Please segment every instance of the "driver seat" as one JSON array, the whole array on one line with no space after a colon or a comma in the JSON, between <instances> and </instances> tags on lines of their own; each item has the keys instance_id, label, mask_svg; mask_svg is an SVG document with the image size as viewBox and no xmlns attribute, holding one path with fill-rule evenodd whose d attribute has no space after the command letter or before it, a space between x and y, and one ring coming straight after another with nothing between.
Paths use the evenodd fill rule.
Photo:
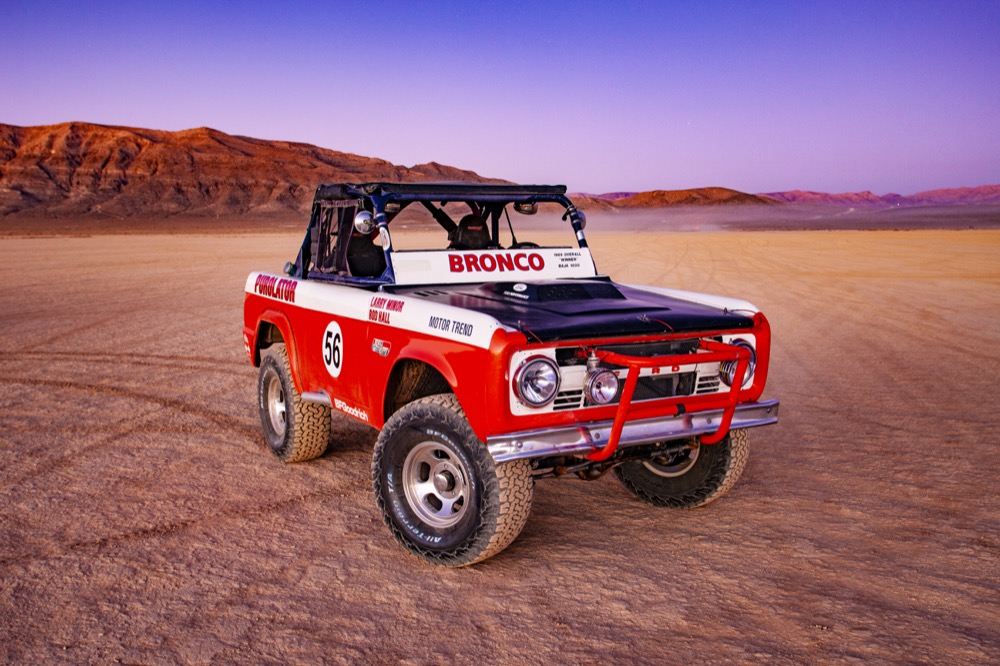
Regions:
<instances>
[{"instance_id":1,"label":"driver seat","mask_svg":"<svg viewBox=\"0 0 1000 666\"><path fill-rule=\"evenodd\" d=\"M450 242L449 249L468 250L486 249L492 242L485 221L479 216L473 213L465 216L461 219L456 228L449 236Z\"/></svg>"},{"instance_id":2,"label":"driver seat","mask_svg":"<svg viewBox=\"0 0 1000 666\"><path fill-rule=\"evenodd\" d=\"M385 270L386 263L383 249L374 243L374 234L362 234L355 231L351 236L347 251L347 261L350 274L356 277L380 277Z\"/></svg>"}]
</instances>

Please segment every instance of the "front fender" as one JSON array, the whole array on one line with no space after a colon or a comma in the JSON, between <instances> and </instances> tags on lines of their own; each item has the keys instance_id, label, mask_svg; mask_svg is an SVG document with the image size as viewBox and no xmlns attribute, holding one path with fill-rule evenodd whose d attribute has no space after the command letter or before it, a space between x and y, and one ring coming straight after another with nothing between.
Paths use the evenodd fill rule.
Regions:
<instances>
[{"instance_id":1,"label":"front fender","mask_svg":"<svg viewBox=\"0 0 1000 666\"><path fill-rule=\"evenodd\" d=\"M505 414L510 410L507 404L508 370L512 350L523 346L526 340L523 334L499 329L495 332L487 349L443 341L439 344L411 343L401 350L397 362L408 359L424 363L437 371L451 387L463 409L465 415L477 437L484 442L491 435L497 410Z\"/></svg>"},{"instance_id":2,"label":"front fender","mask_svg":"<svg viewBox=\"0 0 1000 666\"><path fill-rule=\"evenodd\" d=\"M451 388L462 407L466 417L477 436L485 442L489 431L485 406L485 393L483 389L482 364L487 361L488 351L480 349L460 348L438 349L421 344L411 344L401 350L393 367L405 361L414 361L422 363L437 371ZM392 387L386 386L381 404L385 405L385 398Z\"/></svg>"}]
</instances>

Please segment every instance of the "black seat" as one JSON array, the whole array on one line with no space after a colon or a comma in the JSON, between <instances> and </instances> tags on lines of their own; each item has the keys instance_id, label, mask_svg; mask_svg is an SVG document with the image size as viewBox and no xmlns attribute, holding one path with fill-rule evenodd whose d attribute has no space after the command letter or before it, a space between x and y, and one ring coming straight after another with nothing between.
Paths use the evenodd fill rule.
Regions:
<instances>
[{"instance_id":1,"label":"black seat","mask_svg":"<svg viewBox=\"0 0 1000 666\"><path fill-rule=\"evenodd\" d=\"M347 263L351 275L357 277L380 277L386 268L386 263L383 249L374 243L374 234L365 235L357 232L353 232L347 250Z\"/></svg>"},{"instance_id":2,"label":"black seat","mask_svg":"<svg viewBox=\"0 0 1000 666\"><path fill-rule=\"evenodd\" d=\"M492 242L485 221L479 216L475 214L469 214L462 218L455 229L449 236L451 242L449 249L469 250L486 249Z\"/></svg>"}]
</instances>

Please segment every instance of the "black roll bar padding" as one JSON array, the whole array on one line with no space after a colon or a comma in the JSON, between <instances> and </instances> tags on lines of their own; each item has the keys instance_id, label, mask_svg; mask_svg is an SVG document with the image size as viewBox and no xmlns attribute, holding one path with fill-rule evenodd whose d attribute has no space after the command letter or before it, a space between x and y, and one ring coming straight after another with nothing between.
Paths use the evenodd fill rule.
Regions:
<instances>
[{"instance_id":1,"label":"black roll bar padding","mask_svg":"<svg viewBox=\"0 0 1000 666\"><path fill-rule=\"evenodd\" d=\"M505 206L502 211L504 216L506 219L511 236L511 247L515 246L518 243L512 224L509 214ZM497 229L497 237L499 240L499 229ZM499 220L496 225L499 227Z\"/></svg>"},{"instance_id":2,"label":"black roll bar padding","mask_svg":"<svg viewBox=\"0 0 1000 666\"><path fill-rule=\"evenodd\" d=\"M436 207L431 201L420 201L424 206L432 215L439 225L443 227L448 232L449 236L457 229L457 225L443 209Z\"/></svg>"},{"instance_id":3,"label":"black roll bar padding","mask_svg":"<svg viewBox=\"0 0 1000 666\"><path fill-rule=\"evenodd\" d=\"M320 185L317 189L314 200L336 200L367 197L399 202L430 201L444 203L454 201L503 202L523 201L556 202L568 207L572 203L565 197L566 187L562 185L530 185L463 183L400 183L372 182L374 183Z\"/></svg>"},{"instance_id":4,"label":"black roll bar padding","mask_svg":"<svg viewBox=\"0 0 1000 666\"><path fill-rule=\"evenodd\" d=\"M583 248L587 248L588 246L581 222L579 213L575 205L569 204L563 217L564 220L568 216L578 242L579 247Z\"/></svg>"},{"instance_id":5,"label":"black roll bar padding","mask_svg":"<svg viewBox=\"0 0 1000 666\"><path fill-rule=\"evenodd\" d=\"M298 255L289 272L289 276L300 279L305 279L308 272L308 265L310 261L310 250L312 229L310 227L306 232L299 249Z\"/></svg>"},{"instance_id":6,"label":"black roll bar padding","mask_svg":"<svg viewBox=\"0 0 1000 666\"><path fill-rule=\"evenodd\" d=\"M317 201L313 206L308 227L297 258L294 271L297 277L304 279L308 274L311 268L310 264L319 256L318 249L319 251L320 233L318 229L322 208Z\"/></svg>"},{"instance_id":7,"label":"black roll bar padding","mask_svg":"<svg viewBox=\"0 0 1000 666\"><path fill-rule=\"evenodd\" d=\"M384 242L383 250L385 261L385 268L380 278L385 281L391 283L395 283L395 274L391 254L391 235L388 228L389 221L384 211L384 200L380 200L373 197L373 202L375 205L375 220L380 236Z\"/></svg>"},{"instance_id":8,"label":"black roll bar padding","mask_svg":"<svg viewBox=\"0 0 1000 666\"><path fill-rule=\"evenodd\" d=\"M484 220L489 217L490 228L490 232L492 239L492 247L500 247L500 220L506 209L506 204L500 203L494 203L483 208L485 211Z\"/></svg>"}]
</instances>

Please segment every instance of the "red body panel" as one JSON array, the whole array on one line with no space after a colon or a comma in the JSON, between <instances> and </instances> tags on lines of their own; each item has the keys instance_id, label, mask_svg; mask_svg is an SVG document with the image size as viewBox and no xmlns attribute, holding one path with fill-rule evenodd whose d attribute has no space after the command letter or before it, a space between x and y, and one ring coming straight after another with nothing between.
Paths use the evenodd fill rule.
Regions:
<instances>
[{"instance_id":1,"label":"red body panel","mask_svg":"<svg viewBox=\"0 0 1000 666\"><path fill-rule=\"evenodd\" d=\"M533 346L522 333L496 329L488 349L368 321L314 311L292 303L280 303L254 293L246 293L244 331L246 348L254 365L259 365L259 344L257 338L265 322L276 326L287 346L297 388L301 392L326 391L337 410L381 429L387 417L383 409L392 367L406 358L424 362L437 370L453 388L476 435L485 442L489 436L586 422L615 419L621 411L618 404L520 416L511 413L508 403L509 370L512 353ZM728 332L756 335L757 364L753 384L745 389L717 394L668 398L624 406L630 420L719 408L758 400L766 383L771 331L765 317L758 312L754 317L754 329ZM343 334L342 363L338 377L332 376L323 360L324 333L334 320ZM545 347L592 347L625 342L644 342L693 337L688 335L660 335L640 338L600 339L547 343ZM712 335L728 333L716 330Z\"/></svg>"},{"instance_id":2,"label":"red body panel","mask_svg":"<svg viewBox=\"0 0 1000 666\"><path fill-rule=\"evenodd\" d=\"M489 350L367 321L363 321L310 310L290 303L281 304L282 311L277 310L274 301L249 292L244 303L244 336L251 362L256 366L260 361L258 336L264 323L276 325L285 341L296 386L300 393L324 391L334 400L334 408L378 428L382 427L386 418L383 409L390 374L395 364L407 359L421 361L436 369L452 387L477 435L484 440L490 432L488 413L506 409L506 382L503 378L513 345L524 342L524 336L518 333L496 332ZM343 361L339 376L334 377L328 371L322 356L324 333L331 321L336 321L343 333ZM391 351L384 357L372 349L374 340L380 341ZM337 406L336 399L344 402L354 413ZM360 410L368 418L360 418L355 410Z\"/></svg>"}]
</instances>

